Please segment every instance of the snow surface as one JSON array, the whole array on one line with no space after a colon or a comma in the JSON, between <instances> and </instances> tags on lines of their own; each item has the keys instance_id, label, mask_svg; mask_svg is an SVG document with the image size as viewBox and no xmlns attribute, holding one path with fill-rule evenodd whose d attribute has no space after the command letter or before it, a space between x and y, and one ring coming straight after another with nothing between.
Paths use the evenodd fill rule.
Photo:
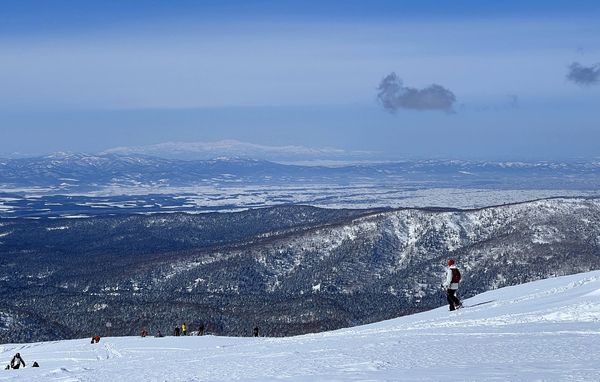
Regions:
<instances>
[{"instance_id":1,"label":"snow surface","mask_svg":"<svg viewBox=\"0 0 600 382\"><path fill-rule=\"evenodd\" d=\"M348 185L307 183L302 185L199 185L186 187L117 185L90 192L81 192L58 190L13 188L0 184L2 192L23 195L18 198L0 196L0 217L71 215L94 215L108 212L114 213L120 210L125 213L182 212L194 213L239 211L252 208L291 204L302 204L325 208L371 208L432 207L475 208L522 202L553 197L575 197L600 196L598 190L528 189L431 188L426 186L369 183ZM56 203L45 198L51 195L69 198L61 203ZM155 196L163 199L161 203L154 201ZM125 196L130 200L123 200Z\"/></svg>"},{"instance_id":2,"label":"snow surface","mask_svg":"<svg viewBox=\"0 0 600 382\"><path fill-rule=\"evenodd\" d=\"M466 308L451 313L444 307L418 314L364 326L323 333L284 338L176 337L154 338L117 337L103 338L99 344L93 344L87 339L28 344L0 344L0 365L6 365L14 354L19 351L29 365L24 370L0 370L0 381L222 381L229 380L252 381L413 381L600 381L600 270L576 275L554 278L488 292L464 301ZM30 368L34 360L39 362L40 368Z\"/></svg>"}]
</instances>

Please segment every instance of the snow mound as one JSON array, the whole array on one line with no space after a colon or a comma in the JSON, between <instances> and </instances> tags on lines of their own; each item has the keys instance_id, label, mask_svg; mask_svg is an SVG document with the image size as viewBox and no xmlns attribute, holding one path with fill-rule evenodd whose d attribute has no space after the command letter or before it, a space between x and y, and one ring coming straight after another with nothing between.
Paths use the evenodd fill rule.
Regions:
<instances>
[{"instance_id":1,"label":"snow mound","mask_svg":"<svg viewBox=\"0 0 600 382\"><path fill-rule=\"evenodd\" d=\"M396 381L409 380L430 381L453 380L529 381L548 380L590 381L600 379L600 270L574 275L554 278L488 292L464 301L465 308L451 313L444 307L422 313L364 326L323 333L286 338L175 337L155 338L139 338L129 337L103 338L99 344L90 344L89 339L27 344L7 344L0 346L0 365L6 365L14 353L20 352L29 366L24 369L0 371L0 381L166 381L275 381ZM41 368L28 367L37 360Z\"/></svg>"}]
</instances>

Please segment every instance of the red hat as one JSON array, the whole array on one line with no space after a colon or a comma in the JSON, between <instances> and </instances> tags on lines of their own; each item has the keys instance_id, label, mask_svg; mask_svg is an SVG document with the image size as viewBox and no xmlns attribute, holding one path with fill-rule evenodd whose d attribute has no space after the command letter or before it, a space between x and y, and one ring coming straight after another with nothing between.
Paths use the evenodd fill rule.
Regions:
<instances>
[{"instance_id":1,"label":"red hat","mask_svg":"<svg viewBox=\"0 0 600 382\"><path fill-rule=\"evenodd\" d=\"M448 265L450 266L455 264L455 260L453 259L449 259L448 261Z\"/></svg>"}]
</instances>

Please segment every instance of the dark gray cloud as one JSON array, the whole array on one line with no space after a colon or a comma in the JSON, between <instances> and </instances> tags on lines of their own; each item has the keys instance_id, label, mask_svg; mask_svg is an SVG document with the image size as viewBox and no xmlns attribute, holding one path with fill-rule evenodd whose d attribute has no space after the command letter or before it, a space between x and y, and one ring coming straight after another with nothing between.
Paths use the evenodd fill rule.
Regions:
<instances>
[{"instance_id":1,"label":"dark gray cloud","mask_svg":"<svg viewBox=\"0 0 600 382\"><path fill-rule=\"evenodd\" d=\"M402 80L393 72L383 78L377 89L378 91L377 97L382 106L388 111L395 112L399 109L428 110L439 110L453 113L456 97L453 92L440 85L434 84L422 89L418 89L404 86Z\"/></svg>"},{"instance_id":2,"label":"dark gray cloud","mask_svg":"<svg viewBox=\"0 0 600 382\"><path fill-rule=\"evenodd\" d=\"M575 62L568 66L569 72L568 70L567 79L577 84L582 85L592 85L598 83L600 79L600 63L590 66L586 67L577 62Z\"/></svg>"}]
</instances>

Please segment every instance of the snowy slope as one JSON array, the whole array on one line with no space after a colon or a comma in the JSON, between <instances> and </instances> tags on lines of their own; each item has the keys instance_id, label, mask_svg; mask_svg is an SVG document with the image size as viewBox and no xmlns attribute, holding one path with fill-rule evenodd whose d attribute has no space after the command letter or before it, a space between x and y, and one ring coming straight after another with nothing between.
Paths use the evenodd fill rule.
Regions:
<instances>
[{"instance_id":1,"label":"snowy slope","mask_svg":"<svg viewBox=\"0 0 600 382\"><path fill-rule=\"evenodd\" d=\"M423 313L369 325L324 333L287 338L171 337L161 338L103 338L99 344L90 344L88 339L29 344L6 344L0 346L0 361L4 366L15 352L19 352L30 365L36 359L42 367L5 371L0 369L0 381L207 381L230 380L257 381L285 380L292 381L389 381L408 380L431 381L453 380L532 381L542 380L600 381L600 270L490 291L465 301L467 308L451 313L444 307Z\"/></svg>"}]
</instances>

